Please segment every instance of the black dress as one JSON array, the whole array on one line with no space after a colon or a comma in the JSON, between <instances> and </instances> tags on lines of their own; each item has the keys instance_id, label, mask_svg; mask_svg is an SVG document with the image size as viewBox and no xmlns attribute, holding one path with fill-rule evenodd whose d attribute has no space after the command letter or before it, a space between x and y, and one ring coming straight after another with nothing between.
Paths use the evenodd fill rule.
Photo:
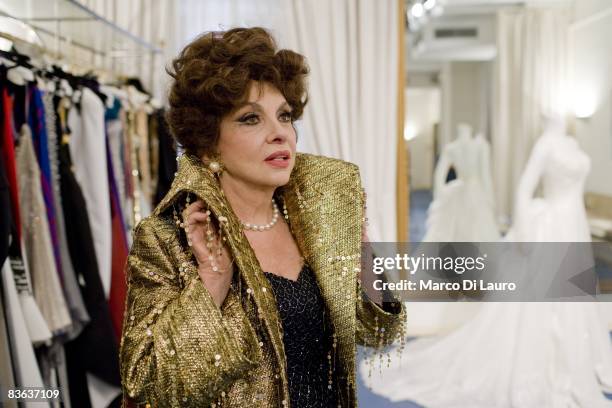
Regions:
<instances>
[{"instance_id":1,"label":"black dress","mask_svg":"<svg viewBox=\"0 0 612 408\"><path fill-rule=\"evenodd\" d=\"M91 320L78 337L65 344L71 405L79 408L92 406L87 384L86 372L91 373L108 383L117 386L121 384L119 364L119 347L112 324L109 307L105 297L96 259L93 237L88 219L87 209L81 188L72 170L73 165L68 143L61 143L58 147L59 173L59 183L70 257L75 269L78 273L79 286L86 308ZM56 121L57 135L68 133L68 129L62 129L59 116ZM54 97L54 105L57 112L60 101L60 97Z\"/></svg>"},{"instance_id":2,"label":"black dress","mask_svg":"<svg viewBox=\"0 0 612 408\"><path fill-rule=\"evenodd\" d=\"M327 314L326 308L313 272L308 266L304 265L296 281L291 280L268 272L264 272L272 287L277 303L282 323L284 334L283 340L287 362L287 370L291 407L337 407L336 378L332 376L332 385L329 384L329 369L334 359L328 361L328 354L332 349L332 331ZM334 369L331 375L335 375Z\"/></svg>"}]
</instances>

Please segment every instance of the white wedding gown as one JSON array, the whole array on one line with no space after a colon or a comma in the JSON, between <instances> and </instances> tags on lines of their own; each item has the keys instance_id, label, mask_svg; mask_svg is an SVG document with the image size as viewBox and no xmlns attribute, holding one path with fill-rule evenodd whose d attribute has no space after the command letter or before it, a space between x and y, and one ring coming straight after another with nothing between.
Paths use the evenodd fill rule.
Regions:
<instances>
[{"instance_id":1,"label":"white wedding gown","mask_svg":"<svg viewBox=\"0 0 612 408\"><path fill-rule=\"evenodd\" d=\"M491 176L490 169L490 151L488 143L481 134L472 138L470 128L465 125L459 127L459 134L457 139L446 146L436 167L434 178L434 199L429 208L425 235L422 241L431 242L486 242L497 241L500 237L495 219ZM457 178L445 184L446 176L451 166L456 170Z\"/></svg>"},{"instance_id":2,"label":"white wedding gown","mask_svg":"<svg viewBox=\"0 0 612 408\"><path fill-rule=\"evenodd\" d=\"M515 212L516 216L512 227L505 237L505 241L526 242L591 242L591 237L583 200L584 182L590 170L590 159L579 147L575 138L549 131L540 137L534 147L518 187ZM539 183L542 185L542 198L533 197Z\"/></svg>"},{"instance_id":3,"label":"white wedding gown","mask_svg":"<svg viewBox=\"0 0 612 408\"><path fill-rule=\"evenodd\" d=\"M391 366L367 379L368 364L362 363L360 370L366 384L376 393L395 401L413 401L427 408L597 408L612 407L612 400L606 399L601 391L612 392L612 346L608 332L596 303L484 303L474 318L449 335L418 339L407 344L400 358L392 359ZM510 234L511 240L536 241L590 241L582 198L584 182L590 166L589 158L578 147L574 140L562 135L544 134L534 148L517 193L517 220ZM540 179L543 185L543 199L532 200L532 195Z\"/></svg>"},{"instance_id":4,"label":"white wedding gown","mask_svg":"<svg viewBox=\"0 0 612 408\"><path fill-rule=\"evenodd\" d=\"M481 133L472 138L472 130L469 125L461 124L457 127L457 138L445 147L436 166L434 177L434 199L429 207L425 235L422 242L494 242L500 240L500 234L495 220L489 144ZM423 335L440 334L456 327L474 316L480 305L476 304L449 302L424 303L420 302L406 306L409 317L408 330L409 335ZM446 178L451 166L455 169L458 178L446 183Z\"/></svg>"}]
</instances>

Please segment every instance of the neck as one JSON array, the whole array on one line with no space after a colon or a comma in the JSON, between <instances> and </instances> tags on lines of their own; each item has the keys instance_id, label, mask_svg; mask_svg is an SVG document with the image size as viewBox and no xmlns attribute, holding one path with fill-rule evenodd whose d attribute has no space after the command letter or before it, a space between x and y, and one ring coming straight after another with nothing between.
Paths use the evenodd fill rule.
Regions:
<instances>
[{"instance_id":1,"label":"neck","mask_svg":"<svg viewBox=\"0 0 612 408\"><path fill-rule=\"evenodd\" d=\"M272 187L257 187L235 179L223 172L220 180L223 191L234 212L242 222L254 224L265 224L269 222L272 217L273 213L271 200L275 189Z\"/></svg>"}]
</instances>

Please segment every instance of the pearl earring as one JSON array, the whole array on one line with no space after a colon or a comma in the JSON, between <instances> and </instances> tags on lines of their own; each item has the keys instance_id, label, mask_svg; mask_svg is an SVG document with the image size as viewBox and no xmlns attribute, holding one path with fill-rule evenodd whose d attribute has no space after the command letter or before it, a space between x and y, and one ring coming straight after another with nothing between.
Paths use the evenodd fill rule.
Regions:
<instances>
[{"instance_id":1,"label":"pearl earring","mask_svg":"<svg viewBox=\"0 0 612 408\"><path fill-rule=\"evenodd\" d=\"M219 162L215 161L211 161L208 166L211 171L216 174L216 173L220 173L221 169L221 165Z\"/></svg>"}]
</instances>

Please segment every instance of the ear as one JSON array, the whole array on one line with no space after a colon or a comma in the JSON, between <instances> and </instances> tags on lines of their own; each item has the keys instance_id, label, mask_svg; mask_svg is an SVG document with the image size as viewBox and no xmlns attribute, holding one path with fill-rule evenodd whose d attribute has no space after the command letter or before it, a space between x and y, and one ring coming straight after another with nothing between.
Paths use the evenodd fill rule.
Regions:
<instances>
[{"instance_id":1,"label":"ear","mask_svg":"<svg viewBox=\"0 0 612 408\"><path fill-rule=\"evenodd\" d=\"M202 148L198 150L198 156L204 163L208 165L211 161L220 161L220 157L215 151L211 151Z\"/></svg>"}]
</instances>

